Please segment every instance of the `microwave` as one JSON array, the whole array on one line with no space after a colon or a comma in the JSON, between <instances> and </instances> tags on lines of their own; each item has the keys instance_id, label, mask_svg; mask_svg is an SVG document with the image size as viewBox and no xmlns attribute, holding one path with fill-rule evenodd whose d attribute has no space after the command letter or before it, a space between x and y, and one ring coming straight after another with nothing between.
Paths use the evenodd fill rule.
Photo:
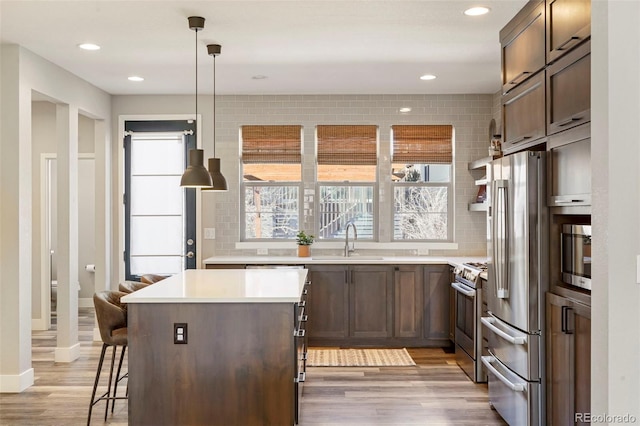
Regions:
<instances>
[{"instance_id":1,"label":"microwave","mask_svg":"<svg viewBox=\"0 0 640 426\"><path fill-rule=\"evenodd\" d=\"M562 281L566 284L579 287L584 289L591 290L591 225L577 225L565 224L562 229L561 244L561 269Z\"/></svg>"}]
</instances>

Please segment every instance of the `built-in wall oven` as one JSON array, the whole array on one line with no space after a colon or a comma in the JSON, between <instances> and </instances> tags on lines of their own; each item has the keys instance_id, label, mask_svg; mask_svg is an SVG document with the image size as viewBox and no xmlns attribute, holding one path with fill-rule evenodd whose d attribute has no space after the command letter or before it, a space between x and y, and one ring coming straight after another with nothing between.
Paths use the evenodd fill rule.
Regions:
<instances>
[{"instance_id":1,"label":"built-in wall oven","mask_svg":"<svg viewBox=\"0 0 640 426\"><path fill-rule=\"evenodd\" d=\"M455 291L455 330L454 334L456 362L473 382L487 382L487 377L482 365L481 360L483 346L482 329L480 319L483 313L482 304L482 289L480 273L486 270L486 264L476 263L466 263L454 268L454 281L450 284Z\"/></svg>"}]
</instances>

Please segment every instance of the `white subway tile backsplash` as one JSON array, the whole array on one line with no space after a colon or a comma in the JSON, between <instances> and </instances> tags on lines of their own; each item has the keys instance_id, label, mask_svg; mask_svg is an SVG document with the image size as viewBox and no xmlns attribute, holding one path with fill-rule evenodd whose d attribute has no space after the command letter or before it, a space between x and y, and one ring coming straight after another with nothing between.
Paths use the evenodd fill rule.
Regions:
<instances>
[{"instance_id":1,"label":"white subway tile backsplash","mask_svg":"<svg viewBox=\"0 0 640 426\"><path fill-rule=\"evenodd\" d=\"M455 95L262 95L218 96L216 154L221 157L223 170L231 188L229 192L215 195L213 211L203 210L202 227L217 227L214 252L202 253L204 258L216 255L255 254L255 250L239 250L234 247L239 240L239 203L241 199L239 192L239 127L246 124L298 124L303 126L304 132L303 176L308 179L315 177L315 160L313 154L315 126L319 124L375 124L379 126L381 161L389 162L389 132L392 124L452 124L455 129L455 185L456 191L455 210L456 214L455 233L458 250L430 250L431 255L486 255L486 215L481 212L469 212L466 205L475 199L477 191L474 181L479 173L467 171L467 162L486 156L489 142L487 131L491 118L499 119L500 99L499 93L494 95L469 94ZM380 243L390 242L391 233L388 227L391 215L390 196L382 196L380 200ZM384 194L389 194L390 179L382 177L379 190ZM398 108L409 105L413 110L407 114L399 114ZM212 150L212 141L202 140L205 150ZM305 228L313 221L313 217L304 217ZM316 184L310 183L304 187L314 190ZM394 249L387 254L403 254ZM290 254L291 250L282 250L283 254Z\"/></svg>"}]
</instances>

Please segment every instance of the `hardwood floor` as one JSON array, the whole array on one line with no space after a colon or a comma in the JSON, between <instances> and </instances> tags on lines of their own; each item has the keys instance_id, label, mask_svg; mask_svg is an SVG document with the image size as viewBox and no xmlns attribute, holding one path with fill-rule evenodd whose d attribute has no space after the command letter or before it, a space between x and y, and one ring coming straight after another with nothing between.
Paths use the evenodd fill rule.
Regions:
<instances>
[{"instance_id":1,"label":"hardwood floor","mask_svg":"<svg viewBox=\"0 0 640 426\"><path fill-rule=\"evenodd\" d=\"M473 384L456 365L453 355L438 349L407 349L418 366L406 367L357 368L345 367L309 367L302 401L300 426L369 425L505 425L498 415L489 408L486 386ZM80 327L81 357L71 364L54 363L55 330L33 333L33 366L35 370L35 384L21 394L0 394L0 425L86 425L89 401L102 343L92 341L93 324L93 309L81 308L79 319ZM127 425L127 404L123 401L117 401L114 414L110 413L104 423L104 402L97 404L93 409L92 424ZM101 383L105 383L109 371L105 361ZM127 382L121 382L122 391Z\"/></svg>"}]
</instances>

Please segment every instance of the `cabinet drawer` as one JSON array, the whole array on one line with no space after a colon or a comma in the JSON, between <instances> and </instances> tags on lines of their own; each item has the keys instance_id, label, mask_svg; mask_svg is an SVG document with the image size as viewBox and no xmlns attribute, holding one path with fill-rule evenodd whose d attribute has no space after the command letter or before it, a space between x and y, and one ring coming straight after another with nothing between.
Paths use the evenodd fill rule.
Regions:
<instances>
[{"instance_id":1,"label":"cabinet drawer","mask_svg":"<svg viewBox=\"0 0 640 426\"><path fill-rule=\"evenodd\" d=\"M553 134L590 121L590 84L591 80L590 41L588 41L547 68L547 134Z\"/></svg>"},{"instance_id":2,"label":"cabinet drawer","mask_svg":"<svg viewBox=\"0 0 640 426\"><path fill-rule=\"evenodd\" d=\"M547 63L552 63L590 37L591 29L591 0L547 0L546 11L546 35Z\"/></svg>"},{"instance_id":3,"label":"cabinet drawer","mask_svg":"<svg viewBox=\"0 0 640 426\"><path fill-rule=\"evenodd\" d=\"M552 207L559 206L578 206L591 204L591 162L590 149L591 145L590 132L590 123L549 137L548 146L547 164L549 177L547 181L548 206Z\"/></svg>"},{"instance_id":4,"label":"cabinet drawer","mask_svg":"<svg viewBox=\"0 0 640 426\"><path fill-rule=\"evenodd\" d=\"M545 13L544 2L531 2L524 7L500 33L500 37L502 49L502 75L503 93L506 93L532 76L546 65L545 49Z\"/></svg>"},{"instance_id":5,"label":"cabinet drawer","mask_svg":"<svg viewBox=\"0 0 640 426\"><path fill-rule=\"evenodd\" d=\"M508 153L526 147L531 142L544 137L546 133L545 106L545 74L543 70L523 84L519 86L503 97L503 130L504 144L503 149Z\"/></svg>"}]
</instances>

